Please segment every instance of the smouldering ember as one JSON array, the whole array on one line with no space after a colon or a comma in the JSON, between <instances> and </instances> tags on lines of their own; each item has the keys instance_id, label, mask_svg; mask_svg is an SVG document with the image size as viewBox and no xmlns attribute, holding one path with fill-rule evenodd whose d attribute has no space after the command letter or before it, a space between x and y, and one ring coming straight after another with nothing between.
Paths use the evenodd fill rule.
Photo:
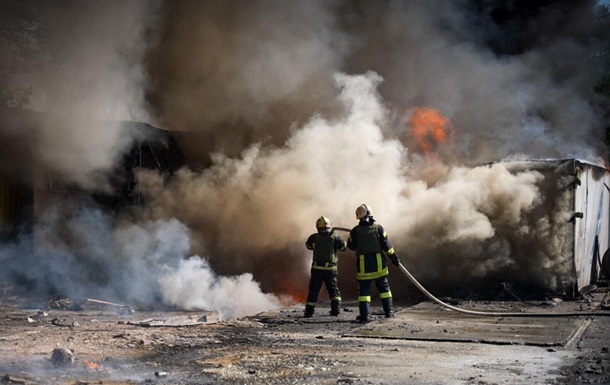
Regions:
<instances>
[{"instance_id":1,"label":"smouldering ember","mask_svg":"<svg viewBox=\"0 0 610 385\"><path fill-rule=\"evenodd\" d=\"M82 361L83 366L84 366L90 369L100 369L101 367L101 365L87 359L86 359Z\"/></svg>"},{"instance_id":2,"label":"smouldering ember","mask_svg":"<svg viewBox=\"0 0 610 385\"><path fill-rule=\"evenodd\" d=\"M302 303L306 302L307 295L305 292L298 290L290 290L288 291L290 295L294 300L294 301L298 303Z\"/></svg>"},{"instance_id":3,"label":"smouldering ember","mask_svg":"<svg viewBox=\"0 0 610 385\"><path fill-rule=\"evenodd\" d=\"M307 286L299 287L299 283L293 282L289 280L283 280L280 284L281 290L288 295L290 300L286 301L284 298L282 302L286 302L294 301L294 303L305 303L307 298Z\"/></svg>"}]
</instances>

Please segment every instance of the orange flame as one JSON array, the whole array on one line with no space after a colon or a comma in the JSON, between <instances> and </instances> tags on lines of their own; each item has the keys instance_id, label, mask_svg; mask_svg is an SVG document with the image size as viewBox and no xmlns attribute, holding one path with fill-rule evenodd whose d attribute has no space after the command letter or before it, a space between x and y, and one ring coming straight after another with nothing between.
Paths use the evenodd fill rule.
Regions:
<instances>
[{"instance_id":1,"label":"orange flame","mask_svg":"<svg viewBox=\"0 0 610 385\"><path fill-rule=\"evenodd\" d=\"M85 359L84 361L83 359L83 365L91 369L98 369L102 366L89 360Z\"/></svg>"},{"instance_id":2,"label":"orange flame","mask_svg":"<svg viewBox=\"0 0 610 385\"><path fill-rule=\"evenodd\" d=\"M412 135L416 140L419 147L425 152L429 152L433 150L437 144L446 140L448 136L448 131L450 127L450 123L449 119L433 108L424 107L422 108L415 108L409 118L407 123L411 130Z\"/></svg>"},{"instance_id":3,"label":"orange flame","mask_svg":"<svg viewBox=\"0 0 610 385\"><path fill-rule=\"evenodd\" d=\"M307 298L307 294L308 288L306 285L301 287L302 283L289 278L285 278L280 281L278 285L279 290L287 295L290 299L285 305L291 305L295 303L305 303ZM288 303L292 301L294 303Z\"/></svg>"},{"instance_id":4,"label":"orange flame","mask_svg":"<svg viewBox=\"0 0 610 385\"><path fill-rule=\"evenodd\" d=\"M302 291L291 289L289 289L288 292L295 302L300 303L305 303L307 298L307 293L306 293Z\"/></svg>"}]
</instances>

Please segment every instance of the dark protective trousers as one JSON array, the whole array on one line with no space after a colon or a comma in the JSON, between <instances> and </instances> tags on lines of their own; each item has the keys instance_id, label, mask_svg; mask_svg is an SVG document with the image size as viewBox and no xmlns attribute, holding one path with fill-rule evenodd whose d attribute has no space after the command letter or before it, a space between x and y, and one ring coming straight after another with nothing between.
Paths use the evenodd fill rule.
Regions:
<instances>
[{"instance_id":1,"label":"dark protective trousers","mask_svg":"<svg viewBox=\"0 0 610 385\"><path fill-rule=\"evenodd\" d=\"M388 280L387 275L376 279L368 280L358 280L358 292L359 310L361 316L367 317L369 312L371 299L371 290L373 282L374 282L377 288L386 316L391 316L393 311L392 307L392 296Z\"/></svg>"},{"instance_id":2,"label":"dark protective trousers","mask_svg":"<svg viewBox=\"0 0 610 385\"><path fill-rule=\"evenodd\" d=\"M331 315L337 316L340 311L341 298L337 283L337 270L326 270L312 269L307 300L305 310L305 317L311 317L315 312L315 307L322 284L324 283L328 292L331 302Z\"/></svg>"}]
</instances>

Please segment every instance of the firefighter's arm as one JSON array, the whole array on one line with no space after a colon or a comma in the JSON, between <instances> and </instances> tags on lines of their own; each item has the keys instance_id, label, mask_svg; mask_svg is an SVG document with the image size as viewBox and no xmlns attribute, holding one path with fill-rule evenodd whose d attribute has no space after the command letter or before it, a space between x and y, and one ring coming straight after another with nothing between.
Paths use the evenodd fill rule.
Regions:
<instances>
[{"instance_id":1,"label":"firefighter's arm","mask_svg":"<svg viewBox=\"0 0 610 385\"><path fill-rule=\"evenodd\" d=\"M399 259L397 254L392 247L386 253L388 257L394 265L398 267L400 263L400 259Z\"/></svg>"},{"instance_id":2,"label":"firefighter's arm","mask_svg":"<svg viewBox=\"0 0 610 385\"><path fill-rule=\"evenodd\" d=\"M357 240L356 235L356 231L353 229L352 229L349 235L347 242L347 247L351 250L356 250L356 244Z\"/></svg>"},{"instance_id":3,"label":"firefighter's arm","mask_svg":"<svg viewBox=\"0 0 610 385\"><path fill-rule=\"evenodd\" d=\"M388 257L394 265L398 267L400 263L400 259L399 259L397 254L391 244L383 227L379 226L380 238L380 240L382 244L382 248L385 252Z\"/></svg>"},{"instance_id":4,"label":"firefighter's arm","mask_svg":"<svg viewBox=\"0 0 610 385\"><path fill-rule=\"evenodd\" d=\"M347 243L337 236L335 239L335 248L339 251L345 251L347 247Z\"/></svg>"},{"instance_id":5,"label":"firefighter's arm","mask_svg":"<svg viewBox=\"0 0 610 385\"><path fill-rule=\"evenodd\" d=\"M315 245L314 238L314 237L312 234L307 240L305 244L306 248L310 250L313 250Z\"/></svg>"}]
</instances>

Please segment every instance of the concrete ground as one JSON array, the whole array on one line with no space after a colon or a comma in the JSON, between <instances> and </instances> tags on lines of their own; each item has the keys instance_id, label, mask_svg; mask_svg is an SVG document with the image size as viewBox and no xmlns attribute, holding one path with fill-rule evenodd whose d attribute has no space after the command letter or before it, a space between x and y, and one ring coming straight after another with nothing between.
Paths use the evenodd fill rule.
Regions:
<instances>
[{"instance_id":1,"label":"concrete ground","mask_svg":"<svg viewBox=\"0 0 610 385\"><path fill-rule=\"evenodd\" d=\"M357 314L357 303L346 303L339 318L328 315L328 304L321 303L314 318L302 318L303 306L295 306L237 320L219 321L214 313L198 312L156 311L137 309L132 315L111 307L89 304L81 310L45 308L49 302L13 299L0 301L0 384L360 384L557 384L610 383L609 317L577 315L566 317L479 317L459 314L428 302L408 307L398 304L395 318L385 320L378 305L374 307L374 322L364 325L353 322ZM476 302L460 304L461 307L486 311L531 312L591 312L598 308L600 296L595 294L589 302ZM74 363L66 367L55 367L51 361L51 353L56 346L74 350Z\"/></svg>"}]
</instances>

